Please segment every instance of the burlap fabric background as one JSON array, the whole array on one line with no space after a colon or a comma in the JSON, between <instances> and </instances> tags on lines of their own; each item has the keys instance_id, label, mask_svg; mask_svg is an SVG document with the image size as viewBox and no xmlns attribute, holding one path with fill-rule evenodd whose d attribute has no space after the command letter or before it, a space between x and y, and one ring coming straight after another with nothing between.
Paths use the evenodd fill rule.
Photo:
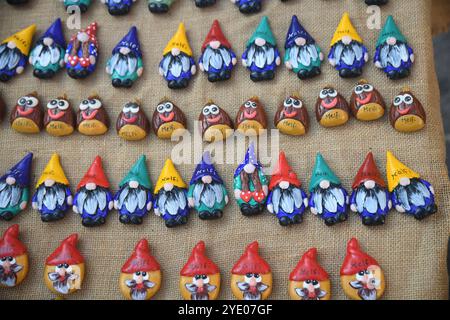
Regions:
<instances>
[{"instance_id":1,"label":"burlap fabric background","mask_svg":"<svg viewBox=\"0 0 450 320\"><path fill-rule=\"evenodd\" d=\"M301 82L283 67L278 70L275 81L257 84L250 81L248 72L240 65L229 82L217 85L210 84L203 74L197 75L187 90L171 91L156 71L162 50L176 29L179 21L184 21L195 57L199 57L201 44L214 18L219 19L226 34L238 55L242 54L244 44L263 14L268 15L281 50L292 13L296 14L326 52L333 33L343 12L347 10L372 54L379 31L366 29L366 5L360 0L294 0L286 4L275 0L265 1L263 13L248 17L243 15L226 0L221 0L211 9L199 10L189 0L177 1L168 15L156 16L149 13L145 1L139 0L129 15L121 18L111 17L98 0L81 19L83 27L95 19L99 24L100 61L96 73L84 81L71 80L64 71L51 81L39 81L33 78L29 67L23 75L0 87L9 111L19 96L37 90L43 102L65 92L75 106L95 89L102 97L113 123L124 103L135 97L142 99L146 113L150 117L159 100L165 95L172 98L186 113L191 128L204 103L211 98L234 117L239 105L252 95L259 95L266 108L271 124L276 107L286 95L298 90L303 95L312 120L311 132L302 138L282 136L279 143L304 185L308 183L316 152L321 151L348 188L368 150L372 149L383 173L385 166L385 151L390 149L412 168L416 169L435 186L439 213L421 222L393 211L384 226L373 228L364 227L357 216L351 214L348 222L329 228L308 212L303 224L289 228L280 227L275 218L268 213L251 219L241 216L234 201L228 206L222 219L214 222L203 222L193 213L187 226L168 230L161 219L151 214L142 226L126 226L119 223L116 211L111 213L105 226L93 229L82 228L79 216L71 212L59 223L43 224L35 211L26 210L12 222L1 222L1 232L14 222L20 224L22 241L29 247L31 268L27 280L17 288L0 290L0 299L49 299L53 297L42 280L44 260L69 233L77 232L80 236L79 247L86 259L87 275L81 291L69 298L78 299L122 299L117 282L121 267L140 238L148 238L153 253L163 267L163 285L156 299L179 299L179 273L197 240L206 240L208 256L215 261L222 271L221 299L233 298L229 286L230 270L249 242L259 240L261 253L272 267L274 276L273 299L286 299L288 276L303 252L314 246L318 248L320 262L331 275L333 299L345 298L339 283L339 269L345 255L346 242L352 237L358 237L363 248L377 259L386 273L387 287L384 299L442 299L447 297L447 278L445 270L446 246L449 231L450 187L445 164L444 138L439 107L439 93L433 65L429 0L396 0L382 8L383 22L388 14L393 14L416 52L417 62L410 77L404 81L391 82L370 63L365 70L364 76L372 82L389 102L404 85L409 85L421 100L427 113L428 123L423 132L412 134L399 134L391 128L386 117L374 123L362 123L353 119L343 128L327 129L319 127L313 116L313 107L321 86L332 83L348 98L355 80L342 80L328 64L323 65L323 75L313 80ZM114 190L137 156L144 153L148 156L151 178L154 183L166 158L170 155L173 143L156 139L153 134L145 141L134 143L121 141L112 127L106 136L91 138L77 134L61 139L51 137L44 132L34 136L19 135L11 130L7 120L0 125L0 171L4 172L28 151L34 152L33 183L37 180L52 152L59 152L66 173L74 189L97 153L104 158L104 166ZM133 23L138 26L146 67L143 78L130 90L113 89L104 68L111 50ZM27 8L14 8L0 1L0 39L32 23L37 24L40 35L56 17L68 17L59 1L33 0ZM218 170L226 180L228 190L232 193L232 176L236 165L217 165ZM183 176L188 182L195 164L177 166ZM67 39L74 31L65 30Z\"/></svg>"}]
</instances>

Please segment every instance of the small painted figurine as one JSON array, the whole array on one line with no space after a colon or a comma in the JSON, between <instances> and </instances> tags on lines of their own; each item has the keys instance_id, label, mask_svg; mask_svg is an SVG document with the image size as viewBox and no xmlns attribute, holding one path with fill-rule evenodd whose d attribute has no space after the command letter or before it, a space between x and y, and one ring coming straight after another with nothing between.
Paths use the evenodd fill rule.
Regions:
<instances>
[{"instance_id":1,"label":"small painted figurine","mask_svg":"<svg viewBox=\"0 0 450 320\"><path fill-rule=\"evenodd\" d=\"M86 227L93 227L103 225L110 210L112 210L114 205L112 196L109 190L110 185L102 166L102 160L98 155L80 182L77 187L75 196L73 202L73 211L81 216L82 220L82 225Z\"/></svg>"},{"instance_id":2,"label":"small painted figurine","mask_svg":"<svg viewBox=\"0 0 450 320\"><path fill-rule=\"evenodd\" d=\"M44 273L44 280L47 287L50 291L59 296L66 296L80 290L84 279L85 271L85 265L84 258L77 248L78 234L72 234L61 242L58 248L46 258Z\"/></svg>"},{"instance_id":3,"label":"small painted figurine","mask_svg":"<svg viewBox=\"0 0 450 320\"><path fill-rule=\"evenodd\" d=\"M65 56L66 69L69 76L75 79L81 79L85 78L94 72L97 66L98 46L96 35L97 27L97 23L95 22L89 25L87 29L78 31L77 34L72 37L68 44Z\"/></svg>"},{"instance_id":4,"label":"small painted figurine","mask_svg":"<svg viewBox=\"0 0 450 320\"><path fill-rule=\"evenodd\" d=\"M58 154L54 153L51 157L36 185L36 190L32 198L32 207L40 213L41 220L44 222L56 221L64 218L66 212L73 205L73 199L69 184L60 162L60 158Z\"/></svg>"},{"instance_id":5,"label":"small painted figurine","mask_svg":"<svg viewBox=\"0 0 450 320\"><path fill-rule=\"evenodd\" d=\"M180 272L180 284L179 282L180 289L183 299L188 300L216 300L220 291L220 281L221 283L220 271L216 264L207 257L205 253L206 250L204 241L199 241L193 249L190 257Z\"/></svg>"},{"instance_id":6,"label":"small painted figurine","mask_svg":"<svg viewBox=\"0 0 450 320\"><path fill-rule=\"evenodd\" d=\"M133 26L128 33L115 47L112 52L112 56L107 63L106 72L111 75L112 81L112 85L115 87L121 87L130 88L133 84L142 74L144 69L141 50L137 32L137 28Z\"/></svg>"},{"instance_id":7,"label":"small painted figurine","mask_svg":"<svg viewBox=\"0 0 450 320\"><path fill-rule=\"evenodd\" d=\"M401 33L392 16L388 16L387 20L381 32L376 45L376 50L374 58L375 66L381 69L386 73L387 77L393 80L405 78L410 75L410 70L414 62L415 58L413 50L408 44L406 37Z\"/></svg>"},{"instance_id":8,"label":"small painted figurine","mask_svg":"<svg viewBox=\"0 0 450 320\"><path fill-rule=\"evenodd\" d=\"M123 108L117 119L116 124L116 130L119 136L124 139L131 141L135 141L144 139L150 131L150 124L148 119L140 105L138 101L126 103Z\"/></svg>"},{"instance_id":9,"label":"small painted figurine","mask_svg":"<svg viewBox=\"0 0 450 320\"><path fill-rule=\"evenodd\" d=\"M92 0L64 0L64 5L66 9L71 9L71 7L77 7L79 8L81 13L85 13L92 2Z\"/></svg>"},{"instance_id":10,"label":"small painted figurine","mask_svg":"<svg viewBox=\"0 0 450 320\"><path fill-rule=\"evenodd\" d=\"M80 103L78 112L77 113L77 122L76 120L77 129L80 133L85 135L92 136L102 135L108 131L109 125L109 117L101 100L97 95L93 95L84 100Z\"/></svg>"},{"instance_id":11,"label":"small painted figurine","mask_svg":"<svg viewBox=\"0 0 450 320\"><path fill-rule=\"evenodd\" d=\"M230 79L233 67L236 65L237 61L236 55L232 49L231 45L223 33L218 20L214 20L213 24L203 43L201 50L202 53L199 59L199 67L201 71L207 73L209 82L216 82Z\"/></svg>"},{"instance_id":12,"label":"small painted figurine","mask_svg":"<svg viewBox=\"0 0 450 320\"><path fill-rule=\"evenodd\" d=\"M179 89L187 87L190 80L196 72L195 60L193 58L193 54L188 41L185 29L184 23L180 23L177 32L169 42L163 52L163 58L160 63L159 70L160 75L164 77L168 83L168 87L172 89Z\"/></svg>"},{"instance_id":13,"label":"small painted figurine","mask_svg":"<svg viewBox=\"0 0 450 320\"><path fill-rule=\"evenodd\" d=\"M4 82L8 81L16 75L22 74L27 63L33 36L37 26L34 24L3 40L0 45L0 81Z\"/></svg>"},{"instance_id":14,"label":"small painted figurine","mask_svg":"<svg viewBox=\"0 0 450 320\"><path fill-rule=\"evenodd\" d=\"M309 128L309 116L301 98L295 94L286 98L279 106L275 114L274 121L274 126L278 129L283 133L288 135L299 136L304 135L308 132Z\"/></svg>"},{"instance_id":15,"label":"small painted figurine","mask_svg":"<svg viewBox=\"0 0 450 320\"><path fill-rule=\"evenodd\" d=\"M421 220L428 216L437 212L437 208L435 201L434 188L428 181L421 179L419 174L409 168L401 162L389 151L387 153L387 163L386 167L388 186L391 195L392 203L397 211L412 216L418 220Z\"/></svg>"},{"instance_id":16,"label":"small painted figurine","mask_svg":"<svg viewBox=\"0 0 450 320\"><path fill-rule=\"evenodd\" d=\"M347 245L347 253L340 270L341 285L345 294L350 298L354 300L375 300L380 299L384 292L385 288L385 282L384 273L375 259L362 251L356 238L352 238Z\"/></svg>"},{"instance_id":17,"label":"small painted figurine","mask_svg":"<svg viewBox=\"0 0 450 320\"><path fill-rule=\"evenodd\" d=\"M387 215L392 206L392 202L390 198L390 194L387 189L384 181L376 165L372 152L369 152L366 157L355 178L352 187L353 191L350 198L350 209L361 217L363 224L368 226L384 224Z\"/></svg>"},{"instance_id":18,"label":"small painted figurine","mask_svg":"<svg viewBox=\"0 0 450 320\"><path fill-rule=\"evenodd\" d=\"M47 103L46 110L44 114L43 125L48 133L53 136L61 137L69 135L73 133L75 126L75 115L70 103L65 95L51 100Z\"/></svg>"},{"instance_id":19,"label":"small painted figurine","mask_svg":"<svg viewBox=\"0 0 450 320\"><path fill-rule=\"evenodd\" d=\"M38 133L42 130L43 126L43 113L41 109L41 105L36 92L33 92L29 94L19 98L15 107L11 110L10 117L10 124L13 129L19 133L34 134Z\"/></svg>"},{"instance_id":20,"label":"small painted figurine","mask_svg":"<svg viewBox=\"0 0 450 320\"><path fill-rule=\"evenodd\" d=\"M233 267L231 273L231 286L233 294L238 300L266 300L272 292L272 272L269 265L259 254L259 245L257 241L254 241L246 247L244 254L240 258Z\"/></svg>"},{"instance_id":21,"label":"small painted figurine","mask_svg":"<svg viewBox=\"0 0 450 320\"><path fill-rule=\"evenodd\" d=\"M9 221L26 208L30 193L29 186L30 188L31 168L33 153L28 153L24 158L5 173L0 179L0 220Z\"/></svg>"},{"instance_id":22,"label":"small painted figurine","mask_svg":"<svg viewBox=\"0 0 450 320\"><path fill-rule=\"evenodd\" d=\"M239 9L240 12L244 14L250 14L257 13L261 11L262 5L262 0L231 0Z\"/></svg>"},{"instance_id":23,"label":"small painted figurine","mask_svg":"<svg viewBox=\"0 0 450 320\"><path fill-rule=\"evenodd\" d=\"M290 274L289 279L289 295L292 300L330 300L331 296L331 282L328 274L317 261L317 248L312 248L305 252L294 269Z\"/></svg>"},{"instance_id":24,"label":"small painted figurine","mask_svg":"<svg viewBox=\"0 0 450 320\"><path fill-rule=\"evenodd\" d=\"M323 219L326 225L330 226L347 220L347 211L349 202L349 198L346 190L343 188L339 179L330 168L320 153L318 152L309 187L310 195L309 204L311 212Z\"/></svg>"},{"instance_id":25,"label":"small painted figurine","mask_svg":"<svg viewBox=\"0 0 450 320\"><path fill-rule=\"evenodd\" d=\"M275 38L270 27L268 17L264 16L253 34L246 44L246 48L242 56L242 64L250 70L250 76L251 80L256 82L264 80L271 80L274 78L276 69L281 63L280 54L277 47Z\"/></svg>"},{"instance_id":26,"label":"small painted figurine","mask_svg":"<svg viewBox=\"0 0 450 320\"><path fill-rule=\"evenodd\" d=\"M255 153L254 144L251 143L245 156L245 160L239 165L234 174L234 196L240 208L241 212L244 216L251 216L259 214L264 210L268 194L268 181L259 162Z\"/></svg>"},{"instance_id":27,"label":"small painted figurine","mask_svg":"<svg viewBox=\"0 0 450 320\"><path fill-rule=\"evenodd\" d=\"M170 228L186 224L188 220L189 210L187 195L187 186L176 169L171 159L167 159L156 184L154 191L154 211L157 216L161 216L165 222L166 227Z\"/></svg>"},{"instance_id":28,"label":"small painted figurine","mask_svg":"<svg viewBox=\"0 0 450 320\"><path fill-rule=\"evenodd\" d=\"M150 11L151 12L155 14L163 13L167 13L172 4L176 1L174 0L148 0L148 7Z\"/></svg>"},{"instance_id":29,"label":"small painted figurine","mask_svg":"<svg viewBox=\"0 0 450 320\"><path fill-rule=\"evenodd\" d=\"M48 79L53 77L65 65L64 60L66 44L62 28L61 18L58 18L39 39L33 48L30 54L29 61L33 68L33 75L38 78L43 79Z\"/></svg>"},{"instance_id":30,"label":"small painted figurine","mask_svg":"<svg viewBox=\"0 0 450 320\"><path fill-rule=\"evenodd\" d=\"M308 207L308 197L301 187L301 183L297 176L290 166L286 159L284 152L280 152L277 166L273 172L270 180L269 189L270 192L267 201L267 207L268 211L277 216L280 226L287 226L291 224L298 224L302 222L305 209Z\"/></svg>"},{"instance_id":31,"label":"small painted figurine","mask_svg":"<svg viewBox=\"0 0 450 320\"><path fill-rule=\"evenodd\" d=\"M349 115L350 111L348 103L345 99L337 90L330 86L328 86L322 89L317 100L316 105L315 112L317 121L324 127L334 127L342 125L346 123L349 119Z\"/></svg>"},{"instance_id":32,"label":"small painted figurine","mask_svg":"<svg viewBox=\"0 0 450 320\"><path fill-rule=\"evenodd\" d=\"M216 2L216 0L194 0L195 5L200 8L203 8L211 6L215 4Z\"/></svg>"},{"instance_id":33,"label":"small painted figurine","mask_svg":"<svg viewBox=\"0 0 450 320\"><path fill-rule=\"evenodd\" d=\"M228 203L229 199L224 183L214 166L209 152L207 150L203 155L201 162L197 166L190 181L188 193L188 199L189 207L193 208L198 212L200 219L209 220L221 218L223 214L223 210Z\"/></svg>"},{"instance_id":34,"label":"small painted figurine","mask_svg":"<svg viewBox=\"0 0 450 320\"><path fill-rule=\"evenodd\" d=\"M390 122L393 127L398 131L403 132L415 132L423 129L426 123L426 114L424 109L421 103L417 98L411 91L409 87L405 87L394 99L390 108L389 117Z\"/></svg>"},{"instance_id":35,"label":"small painted figurine","mask_svg":"<svg viewBox=\"0 0 450 320\"><path fill-rule=\"evenodd\" d=\"M203 108L201 113L199 117L200 127L202 135L204 141L210 142L217 141L221 141L226 139L234 133L234 126L232 121L230 117L227 112L215 104L210 100Z\"/></svg>"},{"instance_id":36,"label":"small painted figurine","mask_svg":"<svg viewBox=\"0 0 450 320\"><path fill-rule=\"evenodd\" d=\"M136 0L101 0L101 2L105 4L108 8L108 12L113 16L124 15L128 14L130 12L131 8Z\"/></svg>"},{"instance_id":37,"label":"small painted figurine","mask_svg":"<svg viewBox=\"0 0 450 320\"><path fill-rule=\"evenodd\" d=\"M236 116L235 122L236 124L236 130L240 133L247 136L256 136L262 133L267 127L267 116L264 107L261 103L258 97L254 96L241 105Z\"/></svg>"},{"instance_id":38,"label":"small painted figurine","mask_svg":"<svg viewBox=\"0 0 450 320\"><path fill-rule=\"evenodd\" d=\"M148 213L153 205L152 186L146 164L146 158L143 154L135 163L125 177L119 184L119 189L114 198L114 207L119 213L119 221L125 224L141 224L144 218Z\"/></svg>"},{"instance_id":39,"label":"small painted figurine","mask_svg":"<svg viewBox=\"0 0 450 320\"><path fill-rule=\"evenodd\" d=\"M165 99L159 103L153 114L152 119L152 127L154 131L158 138L165 139L170 139L174 135L180 135L186 131L187 125L186 118L182 110L176 105L172 102Z\"/></svg>"},{"instance_id":40,"label":"small painted figurine","mask_svg":"<svg viewBox=\"0 0 450 320\"><path fill-rule=\"evenodd\" d=\"M378 5L378 6L387 4L388 2L388 0L365 0L365 3L368 5Z\"/></svg>"},{"instance_id":41,"label":"small painted figurine","mask_svg":"<svg viewBox=\"0 0 450 320\"><path fill-rule=\"evenodd\" d=\"M319 46L317 45L315 40L300 23L296 15L294 15L286 37L285 46L286 52L284 58L285 64L288 69L293 71L302 80L314 77L321 74L321 66L324 56Z\"/></svg>"},{"instance_id":42,"label":"small painted figurine","mask_svg":"<svg viewBox=\"0 0 450 320\"><path fill-rule=\"evenodd\" d=\"M19 239L19 225L15 224L9 227L3 234L2 238L0 238L0 287L14 287L20 284L27 276L29 268L29 262L27 248Z\"/></svg>"},{"instance_id":43,"label":"small painted figurine","mask_svg":"<svg viewBox=\"0 0 450 320\"><path fill-rule=\"evenodd\" d=\"M132 254L122 267L119 282L120 291L127 300L149 300L159 291L162 280L162 275L158 261L151 255L151 254L147 239L141 239L137 244Z\"/></svg>"},{"instance_id":44,"label":"small painted figurine","mask_svg":"<svg viewBox=\"0 0 450 320\"><path fill-rule=\"evenodd\" d=\"M346 12L343 16L334 35L330 45L330 51L328 57L329 63L339 71L339 75L343 78L349 78L361 76L363 68L369 58L367 47L364 46L363 41L352 24L348 13Z\"/></svg>"},{"instance_id":45,"label":"small painted figurine","mask_svg":"<svg viewBox=\"0 0 450 320\"><path fill-rule=\"evenodd\" d=\"M352 113L358 120L365 121L369 121L376 120L382 117L385 113L386 105L383 98L377 89L372 85L362 78L354 88L351 96L350 103L350 109Z\"/></svg>"}]
</instances>

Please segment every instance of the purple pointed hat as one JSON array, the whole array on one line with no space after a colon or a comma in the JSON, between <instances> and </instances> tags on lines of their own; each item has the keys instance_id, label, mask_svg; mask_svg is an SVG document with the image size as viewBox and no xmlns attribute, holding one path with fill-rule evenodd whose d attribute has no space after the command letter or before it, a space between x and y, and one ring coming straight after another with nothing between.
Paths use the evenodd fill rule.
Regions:
<instances>
[{"instance_id":1,"label":"purple pointed hat","mask_svg":"<svg viewBox=\"0 0 450 320\"><path fill-rule=\"evenodd\" d=\"M40 40L44 38L52 38L56 44L57 44L65 49L66 47L66 43L63 32L61 18L57 18L53 23L41 37Z\"/></svg>"},{"instance_id":2,"label":"purple pointed hat","mask_svg":"<svg viewBox=\"0 0 450 320\"><path fill-rule=\"evenodd\" d=\"M130 49L136 56L141 57L142 57L141 49L140 48L140 44L137 33L137 29L134 25L129 31L127 35L125 35L121 41L116 45L112 52L114 54L118 53L120 49L120 48L124 47Z\"/></svg>"},{"instance_id":3,"label":"purple pointed hat","mask_svg":"<svg viewBox=\"0 0 450 320\"><path fill-rule=\"evenodd\" d=\"M262 167L257 158L256 154L255 153L254 144L255 143L251 142L248 149L244 160L237 168L234 175L235 177L240 174L240 172L244 169L245 165L249 164L253 164L257 169L261 169Z\"/></svg>"},{"instance_id":4,"label":"purple pointed hat","mask_svg":"<svg viewBox=\"0 0 450 320\"><path fill-rule=\"evenodd\" d=\"M16 180L16 184L22 187L29 186L30 182L31 172L31 167L33 155L32 153L28 153L26 156L10 169L0 178L0 181L2 181L9 177L14 177Z\"/></svg>"},{"instance_id":5,"label":"purple pointed hat","mask_svg":"<svg viewBox=\"0 0 450 320\"><path fill-rule=\"evenodd\" d=\"M315 42L314 38L308 33L304 27L300 24L298 19L296 15L293 15L290 27L286 36L285 47L286 49L291 47L295 45L295 39L301 37L305 38L307 44L314 44Z\"/></svg>"},{"instance_id":6,"label":"purple pointed hat","mask_svg":"<svg viewBox=\"0 0 450 320\"><path fill-rule=\"evenodd\" d=\"M208 175L212 177L213 181L217 183L223 184L223 181L212 163L211 157L209 151L205 151L202 158L201 162L197 165L192 177L190 181L190 185L197 183L201 178Z\"/></svg>"}]
</instances>

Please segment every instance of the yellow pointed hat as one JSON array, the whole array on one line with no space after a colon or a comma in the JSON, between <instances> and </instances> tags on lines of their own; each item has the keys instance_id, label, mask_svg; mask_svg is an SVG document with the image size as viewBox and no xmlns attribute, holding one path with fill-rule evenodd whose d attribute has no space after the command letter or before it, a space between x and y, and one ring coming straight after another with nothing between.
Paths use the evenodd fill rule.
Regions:
<instances>
[{"instance_id":1,"label":"yellow pointed hat","mask_svg":"<svg viewBox=\"0 0 450 320\"><path fill-rule=\"evenodd\" d=\"M32 42L32 39L34 34L36 30L36 25L34 24L20 31L5 39L2 43L14 42L23 55L28 56Z\"/></svg>"},{"instance_id":2,"label":"yellow pointed hat","mask_svg":"<svg viewBox=\"0 0 450 320\"><path fill-rule=\"evenodd\" d=\"M409 168L401 162L389 151L387 151L387 156L386 171L389 191L392 192L395 187L399 184L401 178L408 178L410 179L415 178L419 178L420 176L419 174Z\"/></svg>"},{"instance_id":3,"label":"yellow pointed hat","mask_svg":"<svg viewBox=\"0 0 450 320\"><path fill-rule=\"evenodd\" d=\"M161 188L163 188L165 183L171 183L175 186L181 188L187 188L187 186L183 180L181 176L176 169L171 159L167 159L163 168L160 173L159 177L155 186L154 193L157 194Z\"/></svg>"},{"instance_id":4,"label":"yellow pointed hat","mask_svg":"<svg viewBox=\"0 0 450 320\"><path fill-rule=\"evenodd\" d=\"M36 188L37 188L48 179L53 180L57 183L64 184L62 185L68 186L69 182L65 175L60 162L60 158L58 154L54 153L51 157L37 183Z\"/></svg>"},{"instance_id":5,"label":"yellow pointed hat","mask_svg":"<svg viewBox=\"0 0 450 320\"><path fill-rule=\"evenodd\" d=\"M362 43L363 41L362 39L357 32L350 19L348 12L345 12L337 28L331 41L330 47L331 46L333 46L345 36L349 36L352 39L358 42Z\"/></svg>"},{"instance_id":6,"label":"yellow pointed hat","mask_svg":"<svg viewBox=\"0 0 450 320\"><path fill-rule=\"evenodd\" d=\"M176 33L168 43L163 52L163 56L170 52L173 48L177 48L182 52L189 56L193 55L191 48L188 41L185 28L184 23L180 23L178 29Z\"/></svg>"}]
</instances>

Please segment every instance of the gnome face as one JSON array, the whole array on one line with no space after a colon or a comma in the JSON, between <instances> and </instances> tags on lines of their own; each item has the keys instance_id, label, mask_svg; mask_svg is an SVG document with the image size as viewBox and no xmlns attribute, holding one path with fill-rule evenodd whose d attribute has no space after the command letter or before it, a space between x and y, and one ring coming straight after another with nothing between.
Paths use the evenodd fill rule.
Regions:
<instances>
[{"instance_id":1,"label":"gnome face","mask_svg":"<svg viewBox=\"0 0 450 320\"><path fill-rule=\"evenodd\" d=\"M24 56L13 41L6 43L0 44L0 57L1 61L0 66L0 81L7 81L11 79L14 74L18 73L17 67L22 72L24 67L20 65L21 61L25 59Z\"/></svg>"},{"instance_id":2,"label":"gnome face","mask_svg":"<svg viewBox=\"0 0 450 320\"><path fill-rule=\"evenodd\" d=\"M200 115L199 118L202 134L205 141L219 141L225 139L233 133L233 124L228 114L222 109L216 105L211 103L204 106Z\"/></svg>"},{"instance_id":3,"label":"gnome face","mask_svg":"<svg viewBox=\"0 0 450 320\"><path fill-rule=\"evenodd\" d=\"M215 274L210 275L206 274L195 274L193 277L183 276L180 279L180 285L182 297L186 300L215 300L218 298L220 285L220 274Z\"/></svg>"},{"instance_id":4,"label":"gnome face","mask_svg":"<svg viewBox=\"0 0 450 320\"><path fill-rule=\"evenodd\" d=\"M302 281L297 281L289 280L289 294L292 300L330 300L331 296L331 285L330 280L326 280L320 281L316 279L309 279Z\"/></svg>"},{"instance_id":5,"label":"gnome face","mask_svg":"<svg viewBox=\"0 0 450 320\"><path fill-rule=\"evenodd\" d=\"M349 109L348 105L346 101L334 88L330 87L325 87L320 93L319 97L316 103L316 118L319 123L323 126L328 127L332 127L341 125L345 124L348 120L348 116Z\"/></svg>"},{"instance_id":6,"label":"gnome face","mask_svg":"<svg viewBox=\"0 0 450 320\"><path fill-rule=\"evenodd\" d=\"M383 293L384 289L384 275L380 268L372 265L367 267L367 269L361 270L355 274L350 277L348 285L348 289L353 291L346 293L352 298L358 300L375 300L380 298Z\"/></svg>"},{"instance_id":7,"label":"gnome face","mask_svg":"<svg viewBox=\"0 0 450 320\"><path fill-rule=\"evenodd\" d=\"M309 117L306 109L303 105L302 100L295 96L290 96L283 101L280 105L275 115L274 122L275 126L283 133L293 135L301 135L305 134L308 130L309 126Z\"/></svg>"},{"instance_id":8,"label":"gnome face","mask_svg":"<svg viewBox=\"0 0 450 320\"><path fill-rule=\"evenodd\" d=\"M81 284L84 278L84 263L74 265L70 265L67 263L61 263L55 266L50 265L46 265L44 273L48 276L44 278L47 286L50 290L56 294L61 295L65 295L70 294L80 289Z\"/></svg>"},{"instance_id":9,"label":"gnome face","mask_svg":"<svg viewBox=\"0 0 450 320\"><path fill-rule=\"evenodd\" d=\"M260 130L267 128L267 124L266 115L264 108L261 104L257 98L252 98L247 101L240 107L236 117L237 130L242 133L246 135L258 135Z\"/></svg>"},{"instance_id":10,"label":"gnome face","mask_svg":"<svg viewBox=\"0 0 450 320\"><path fill-rule=\"evenodd\" d=\"M43 124L42 121L42 113L39 100L34 93L19 98L16 105L11 112L10 121L12 127L19 132L26 133L38 133L41 129Z\"/></svg>"},{"instance_id":11,"label":"gnome face","mask_svg":"<svg viewBox=\"0 0 450 320\"><path fill-rule=\"evenodd\" d=\"M270 295L272 290L272 274L246 273L248 274L242 275L232 274L231 278L232 286L232 291L235 296L240 300L263 300L267 299Z\"/></svg>"},{"instance_id":12,"label":"gnome face","mask_svg":"<svg viewBox=\"0 0 450 320\"><path fill-rule=\"evenodd\" d=\"M135 103L127 103L123 108L121 113L119 115L116 124L116 129L119 135L123 138L127 140L140 140L146 137L150 129L148 120L145 114L139 104Z\"/></svg>"},{"instance_id":13,"label":"gnome face","mask_svg":"<svg viewBox=\"0 0 450 320\"><path fill-rule=\"evenodd\" d=\"M101 135L105 133L108 129L109 123L109 118L103 105L102 101L96 96L92 96L87 99L83 100L80 104L79 109L77 113L77 123L78 129L82 134L89 135Z\"/></svg>"},{"instance_id":14,"label":"gnome face","mask_svg":"<svg viewBox=\"0 0 450 320\"><path fill-rule=\"evenodd\" d=\"M68 100L63 97L51 100L47 105L46 112L44 116L44 125L48 133L52 135L59 136L69 135L73 132L75 119L72 108Z\"/></svg>"},{"instance_id":15,"label":"gnome face","mask_svg":"<svg viewBox=\"0 0 450 320\"><path fill-rule=\"evenodd\" d=\"M160 269L155 271L138 271L131 274L122 272L119 279L120 287L122 293L127 299L132 300L148 300L152 298L158 291L160 287L161 281L161 273Z\"/></svg>"},{"instance_id":16,"label":"gnome face","mask_svg":"<svg viewBox=\"0 0 450 320\"><path fill-rule=\"evenodd\" d=\"M376 120L383 116L386 107L383 99L380 93L370 84L365 81L360 81L357 86L353 90L350 102L350 107L353 114L357 119L365 121Z\"/></svg>"},{"instance_id":17,"label":"gnome face","mask_svg":"<svg viewBox=\"0 0 450 320\"><path fill-rule=\"evenodd\" d=\"M186 119L183 112L176 105L169 101L162 101L157 107L153 114L152 121L153 129L156 135L161 138L166 139L170 139L173 133L177 130L186 128ZM182 130L179 131L181 134Z\"/></svg>"},{"instance_id":18,"label":"gnome face","mask_svg":"<svg viewBox=\"0 0 450 320\"><path fill-rule=\"evenodd\" d=\"M23 281L26 276L28 272L28 255L26 254L15 256L4 256L0 257L0 286L13 287L19 284Z\"/></svg>"},{"instance_id":19,"label":"gnome face","mask_svg":"<svg viewBox=\"0 0 450 320\"><path fill-rule=\"evenodd\" d=\"M422 105L420 101L413 95L411 91L405 90L395 97L391 106L390 113L390 121L393 127L397 130L403 132L412 132L420 130L425 126L426 119L426 115Z\"/></svg>"}]
</instances>

